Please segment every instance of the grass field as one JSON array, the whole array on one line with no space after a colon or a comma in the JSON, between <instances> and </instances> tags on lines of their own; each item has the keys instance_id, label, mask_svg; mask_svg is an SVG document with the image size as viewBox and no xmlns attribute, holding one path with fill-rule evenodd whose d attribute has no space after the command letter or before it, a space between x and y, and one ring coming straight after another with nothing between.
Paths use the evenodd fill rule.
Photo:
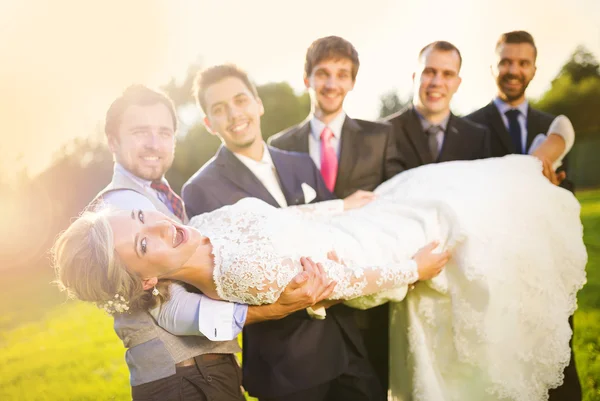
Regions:
<instances>
[{"instance_id":1,"label":"grass field","mask_svg":"<svg viewBox=\"0 0 600 401\"><path fill-rule=\"evenodd\" d=\"M64 297L48 284L52 278L49 272L13 272L4 276L0 288L0 400L124 400L130 397L127 368L124 362L124 349L112 329L112 319L92 305L75 302L63 302ZM584 391L584 401L600 401L600 191L586 191L577 195L582 205L582 217L585 228L585 241L589 254L589 262L587 267L588 283L579 294L579 308L576 312L574 346L578 369Z\"/></svg>"}]
</instances>

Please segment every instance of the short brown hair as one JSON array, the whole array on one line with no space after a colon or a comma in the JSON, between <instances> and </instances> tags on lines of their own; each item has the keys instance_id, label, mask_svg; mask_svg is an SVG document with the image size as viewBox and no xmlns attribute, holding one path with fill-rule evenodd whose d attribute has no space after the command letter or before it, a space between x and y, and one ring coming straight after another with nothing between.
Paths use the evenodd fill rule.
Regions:
<instances>
[{"instance_id":1,"label":"short brown hair","mask_svg":"<svg viewBox=\"0 0 600 401\"><path fill-rule=\"evenodd\" d=\"M462 56L459 50L456 46L449 42L445 41L435 41L430 43L421 49L418 56L418 60L420 60L424 53L429 49L445 52L450 52L454 51L458 54L459 60L459 71L462 65Z\"/></svg>"},{"instance_id":2,"label":"short brown hair","mask_svg":"<svg viewBox=\"0 0 600 401\"><path fill-rule=\"evenodd\" d=\"M513 31L502 34L498 40L496 44L495 51L498 52L498 49L504 44L516 44L527 43L534 47L534 59L537 58L537 48L535 44L534 40L531 34L525 31L518 30L520 31Z\"/></svg>"},{"instance_id":3,"label":"short brown hair","mask_svg":"<svg viewBox=\"0 0 600 401\"><path fill-rule=\"evenodd\" d=\"M315 40L307 50L305 62L305 77L309 77L317 64L326 59L343 59L343 58L351 60L353 65L352 70L352 79L355 80L357 75L360 64L358 54L356 50L352 44L343 38L336 36L329 36Z\"/></svg>"},{"instance_id":4,"label":"short brown hair","mask_svg":"<svg viewBox=\"0 0 600 401\"><path fill-rule=\"evenodd\" d=\"M245 71L233 64L224 64L211 67L197 73L194 83L193 94L196 101L205 114L207 114L206 105L204 97L207 88L215 84L228 77L234 77L241 80L256 98L258 98L258 93L256 87L250 80L247 73Z\"/></svg>"},{"instance_id":5,"label":"short brown hair","mask_svg":"<svg viewBox=\"0 0 600 401\"><path fill-rule=\"evenodd\" d=\"M105 132L107 136L116 134L121 123L121 119L127 108L133 105L144 106L153 105L159 103L164 104L170 111L172 118L174 130L177 130L177 117L174 104L170 98L165 94L157 90L152 89L140 84L136 84L128 87L122 93L110 106L106 114L105 127Z\"/></svg>"}]
</instances>

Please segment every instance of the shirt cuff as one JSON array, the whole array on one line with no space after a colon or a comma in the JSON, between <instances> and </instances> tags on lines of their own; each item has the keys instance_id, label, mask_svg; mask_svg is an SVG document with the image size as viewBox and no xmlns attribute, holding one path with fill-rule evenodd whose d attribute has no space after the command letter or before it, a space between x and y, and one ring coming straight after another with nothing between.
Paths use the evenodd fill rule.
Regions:
<instances>
[{"instance_id":1,"label":"shirt cuff","mask_svg":"<svg viewBox=\"0 0 600 401\"><path fill-rule=\"evenodd\" d=\"M240 333L245 321L247 313L247 305L238 304L230 302L215 300L205 296L201 300L198 315L198 330L211 341L226 341L234 339Z\"/></svg>"}]
</instances>

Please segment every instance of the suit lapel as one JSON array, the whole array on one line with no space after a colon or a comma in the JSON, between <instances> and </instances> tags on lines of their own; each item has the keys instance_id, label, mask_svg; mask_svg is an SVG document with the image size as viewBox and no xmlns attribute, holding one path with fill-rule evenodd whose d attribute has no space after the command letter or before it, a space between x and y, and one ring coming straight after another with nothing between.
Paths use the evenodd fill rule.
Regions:
<instances>
[{"instance_id":1,"label":"suit lapel","mask_svg":"<svg viewBox=\"0 0 600 401\"><path fill-rule=\"evenodd\" d=\"M403 128L406 132L406 136L412 144L422 164L428 164L434 162L428 144L426 135L423 131L422 125L415 111L411 108L408 113L407 120Z\"/></svg>"},{"instance_id":2,"label":"suit lapel","mask_svg":"<svg viewBox=\"0 0 600 401\"><path fill-rule=\"evenodd\" d=\"M356 165L356 161L358 158L358 153L362 143L362 138L360 134L360 126L352 119L346 116L342 129L338 167L338 171L334 191L336 193L344 192L340 190L347 187L345 186L351 178L352 171Z\"/></svg>"},{"instance_id":3,"label":"suit lapel","mask_svg":"<svg viewBox=\"0 0 600 401\"><path fill-rule=\"evenodd\" d=\"M223 176L240 189L248 194L248 196L258 198L278 208L279 205L270 193L252 172L230 151L226 147L221 146L217 154L215 161L221 168L220 170Z\"/></svg>"},{"instance_id":4,"label":"suit lapel","mask_svg":"<svg viewBox=\"0 0 600 401\"><path fill-rule=\"evenodd\" d=\"M457 126L458 121L456 117L451 113L449 119L446 131L445 132L441 150L438 158L438 162L450 161L458 159L460 154L460 150L467 144L461 143L461 138L459 130Z\"/></svg>"},{"instance_id":5,"label":"suit lapel","mask_svg":"<svg viewBox=\"0 0 600 401\"><path fill-rule=\"evenodd\" d=\"M499 111L493 102L488 105L488 119L492 128L497 134L506 150L510 153L516 153L516 150L513 144L509 133L503 121Z\"/></svg>"},{"instance_id":6,"label":"suit lapel","mask_svg":"<svg viewBox=\"0 0 600 401\"><path fill-rule=\"evenodd\" d=\"M272 159L276 169L276 173L283 193L286 199L287 205L293 205L304 204L305 200L301 185L293 169L286 162L282 152L270 146L268 148Z\"/></svg>"},{"instance_id":7,"label":"suit lapel","mask_svg":"<svg viewBox=\"0 0 600 401\"><path fill-rule=\"evenodd\" d=\"M310 131L311 133L310 120L306 120L306 122L296 131L292 137L293 144L290 148L298 152L303 153L309 153L309 144L308 146Z\"/></svg>"},{"instance_id":8,"label":"suit lapel","mask_svg":"<svg viewBox=\"0 0 600 401\"><path fill-rule=\"evenodd\" d=\"M545 129L543 129L542 125L539 118L539 114L535 110L528 106L527 119L526 128L527 126L527 141L526 150L529 150L534 139L537 135L541 133L546 134Z\"/></svg>"}]
</instances>

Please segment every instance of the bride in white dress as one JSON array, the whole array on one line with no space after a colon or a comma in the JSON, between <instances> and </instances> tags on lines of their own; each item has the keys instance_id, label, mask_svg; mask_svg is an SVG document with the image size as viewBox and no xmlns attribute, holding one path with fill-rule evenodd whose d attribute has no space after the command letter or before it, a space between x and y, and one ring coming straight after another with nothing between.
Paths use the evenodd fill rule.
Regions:
<instances>
[{"instance_id":1,"label":"bride in white dress","mask_svg":"<svg viewBox=\"0 0 600 401\"><path fill-rule=\"evenodd\" d=\"M331 299L345 299L350 306L366 308L388 301L403 301L392 308L390 331L391 345L390 398L404 401L407 388L413 400L514 400L527 401L548 399L548 389L559 385L570 356L568 318L576 308L576 294L585 282L586 251L583 242L578 202L570 192L553 185L541 174L542 163L533 156L512 155L502 158L428 165L399 174L376 189L377 199L361 208L343 212L342 200L279 210L253 197L192 219L189 227L179 225L156 212L104 212L84 215L57 240L55 259L58 277L74 295L89 301L106 301L82 296L83 290L72 277L82 270L71 262L78 258L61 256L91 240L77 227L107 220L116 246L111 249L138 278L165 277L189 282L211 297L252 304L274 303L285 287L301 269L298 260L305 255L323 264L329 278L338 281ZM431 280L417 283L421 268L413 258L416 252L431 241L439 241L439 251L451 251L452 257L442 274ZM569 121L558 119L550 131L561 134L566 145L559 161L572 145L573 135ZM408 356L403 358L405 340L408 344ZM327 259L332 250L340 259Z\"/></svg>"}]
</instances>

